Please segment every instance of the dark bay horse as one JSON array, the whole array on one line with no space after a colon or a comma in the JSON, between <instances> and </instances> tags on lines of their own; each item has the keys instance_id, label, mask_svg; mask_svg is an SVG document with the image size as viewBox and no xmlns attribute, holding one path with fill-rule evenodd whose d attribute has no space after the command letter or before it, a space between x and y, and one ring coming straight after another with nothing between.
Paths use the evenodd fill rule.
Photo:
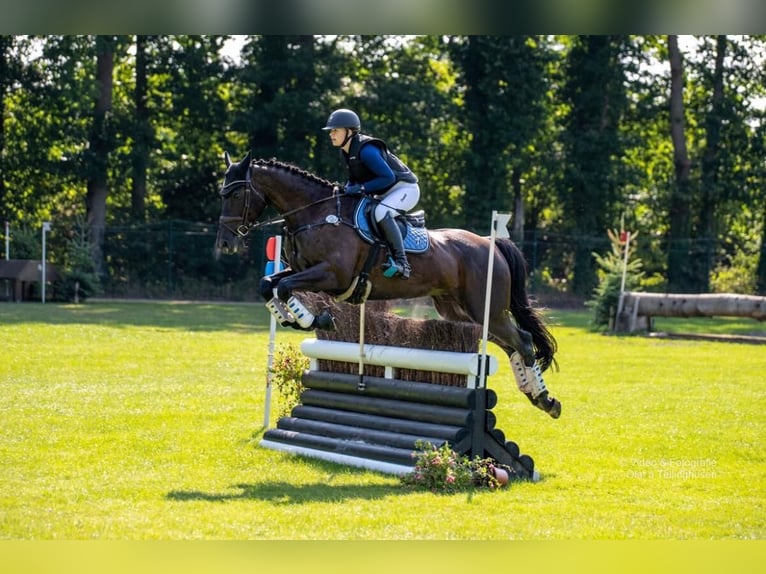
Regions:
<instances>
[{"instance_id":1,"label":"dark bay horse","mask_svg":"<svg viewBox=\"0 0 766 574\"><path fill-rule=\"evenodd\" d=\"M216 248L225 254L237 252L249 231L262 225L283 222L287 268L262 280L261 291L269 309L284 325L289 322L301 329L329 328L331 324L324 315L317 317L293 295L293 291L323 292L342 300L359 300L359 277L365 283L360 300L406 299L430 296L438 313L446 320L483 323L487 272L490 240L465 230L443 229L427 231L429 244L425 251L408 255L413 269L409 280L385 277L379 261L365 267L372 246L359 236L354 212L360 199L341 194L339 186L291 165L274 160L252 160L250 154L234 164L226 152L225 158L227 169L220 193L222 204ZM523 254L509 239L497 239L494 254L491 305L488 324L489 339L501 347L509 357L518 386L534 405L556 418L561 414L561 402L549 396L541 375L554 361L557 344L538 312L530 303L526 291L527 270ZM257 221L269 205L279 214L278 220Z\"/></svg>"}]
</instances>

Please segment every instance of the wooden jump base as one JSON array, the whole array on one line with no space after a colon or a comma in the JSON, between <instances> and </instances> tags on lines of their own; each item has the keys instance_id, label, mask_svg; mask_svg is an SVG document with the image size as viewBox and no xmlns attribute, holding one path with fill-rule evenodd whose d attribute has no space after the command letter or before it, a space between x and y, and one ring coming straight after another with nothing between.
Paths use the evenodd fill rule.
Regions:
<instances>
[{"instance_id":1,"label":"wooden jump base","mask_svg":"<svg viewBox=\"0 0 766 574\"><path fill-rule=\"evenodd\" d=\"M411 473L415 463L416 441L428 442L438 447L447 442L459 455L490 457L514 470L517 479L538 479L532 458L520 454L518 445L506 439L502 431L495 428L496 416L490 411L497 403L497 395L484 384L469 384L472 378L475 382L479 369L479 354L402 348L379 345L365 345L365 363L385 366L386 377L366 376L362 391L357 375L317 370L319 358L353 363L358 361L360 349L358 344L309 339L303 342L301 349L311 360L311 367L301 376L305 389L301 396L301 404L293 409L289 417L280 418L275 429L268 430L259 444L263 447L393 474ZM394 379L396 368L424 370L424 381L432 369L463 374L470 380L466 388ZM497 371L497 360L489 356L487 375Z\"/></svg>"},{"instance_id":2,"label":"wooden jump base","mask_svg":"<svg viewBox=\"0 0 766 574\"><path fill-rule=\"evenodd\" d=\"M749 317L759 321L766 321L766 297L732 294L675 294L627 292L623 294L622 310L615 319L615 332L633 332L637 330L648 330L651 324L651 317L659 316L666 317L697 317L730 316Z\"/></svg>"}]
</instances>

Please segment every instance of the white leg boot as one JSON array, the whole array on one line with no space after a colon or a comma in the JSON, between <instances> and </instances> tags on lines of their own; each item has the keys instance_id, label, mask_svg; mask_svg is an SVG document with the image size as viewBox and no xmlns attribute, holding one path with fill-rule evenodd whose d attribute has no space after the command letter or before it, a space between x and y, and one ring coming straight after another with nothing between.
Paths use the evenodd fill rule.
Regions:
<instances>
[{"instance_id":1,"label":"white leg boot","mask_svg":"<svg viewBox=\"0 0 766 574\"><path fill-rule=\"evenodd\" d=\"M510 360L513 373L520 391L526 395L532 404L546 412L553 418L559 418L561 411L561 405L559 401L549 396L542 375L540 368L536 361L532 367L528 367L521 356L518 352L514 352L511 356Z\"/></svg>"},{"instance_id":2,"label":"white leg boot","mask_svg":"<svg viewBox=\"0 0 766 574\"><path fill-rule=\"evenodd\" d=\"M287 307L297 323L304 329L309 329L314 322L315 317L314 314L309 311L295 296L291 296L287 302Z\"/></svg>"}]
</instances>

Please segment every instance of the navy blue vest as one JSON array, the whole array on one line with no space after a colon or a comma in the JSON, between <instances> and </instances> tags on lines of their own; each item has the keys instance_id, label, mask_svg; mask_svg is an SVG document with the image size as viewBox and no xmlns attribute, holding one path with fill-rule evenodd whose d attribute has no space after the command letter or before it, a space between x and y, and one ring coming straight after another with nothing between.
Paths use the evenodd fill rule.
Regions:
<instances>
[{"instance_id":1,"label":"navy blue vest","mask_svg":"<svg viewBox=\"0 0 766 574\"><path fill-rule=\"evenodd\" d=\"M392 170L395 176L396 180L392 186L396 183L403 181L411 183L417 183L418 179L410 169L394 154L390 151L384 141L362 134L357 134L352 138L348 155L341 149L341 156L344 160L348 168L349 174L349 181L352 183L364 183L377 177L375 173L368 169L362 161L359 156L361 149L364 145L374 145L382 150L386 162Z\"/></svg>"}]
</instances>

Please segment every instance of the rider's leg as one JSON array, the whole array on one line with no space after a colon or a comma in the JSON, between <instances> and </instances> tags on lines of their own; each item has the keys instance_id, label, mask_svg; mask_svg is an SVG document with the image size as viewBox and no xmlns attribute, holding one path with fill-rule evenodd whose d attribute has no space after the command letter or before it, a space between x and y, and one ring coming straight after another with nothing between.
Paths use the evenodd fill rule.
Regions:
<instances>
[{"instance_id":1,"label":"rider's leg","mask_svg":"<svg viewBox=\"0 0 766 574\"><path fill-rule=\"evenodd\" d=\"M405 253L401 233L394 219L399 213L405 213L413 208L419 200L420 192L418 185L404 182L400 182L390 189L381 199L380 203L375 209L374 216L387 242L391 248L394 263L384 272L387 276L398 274L405 278L409 278L410 272L410 266Z\"/></svg>"},{"instance_id":2,"label":"rider's leg","mask_svg":"<svg viewBox=\"0 0 766 574\"><path fill-rule=\"evenodd\" d=\"M393 261L383 275L390 276L398 274L405 279L409 278L411 269L404 250L403 241L399 228L395 220L387 213L382 220L377 223L391 249L393 257Z\"/></svg>"}]
</instances>

